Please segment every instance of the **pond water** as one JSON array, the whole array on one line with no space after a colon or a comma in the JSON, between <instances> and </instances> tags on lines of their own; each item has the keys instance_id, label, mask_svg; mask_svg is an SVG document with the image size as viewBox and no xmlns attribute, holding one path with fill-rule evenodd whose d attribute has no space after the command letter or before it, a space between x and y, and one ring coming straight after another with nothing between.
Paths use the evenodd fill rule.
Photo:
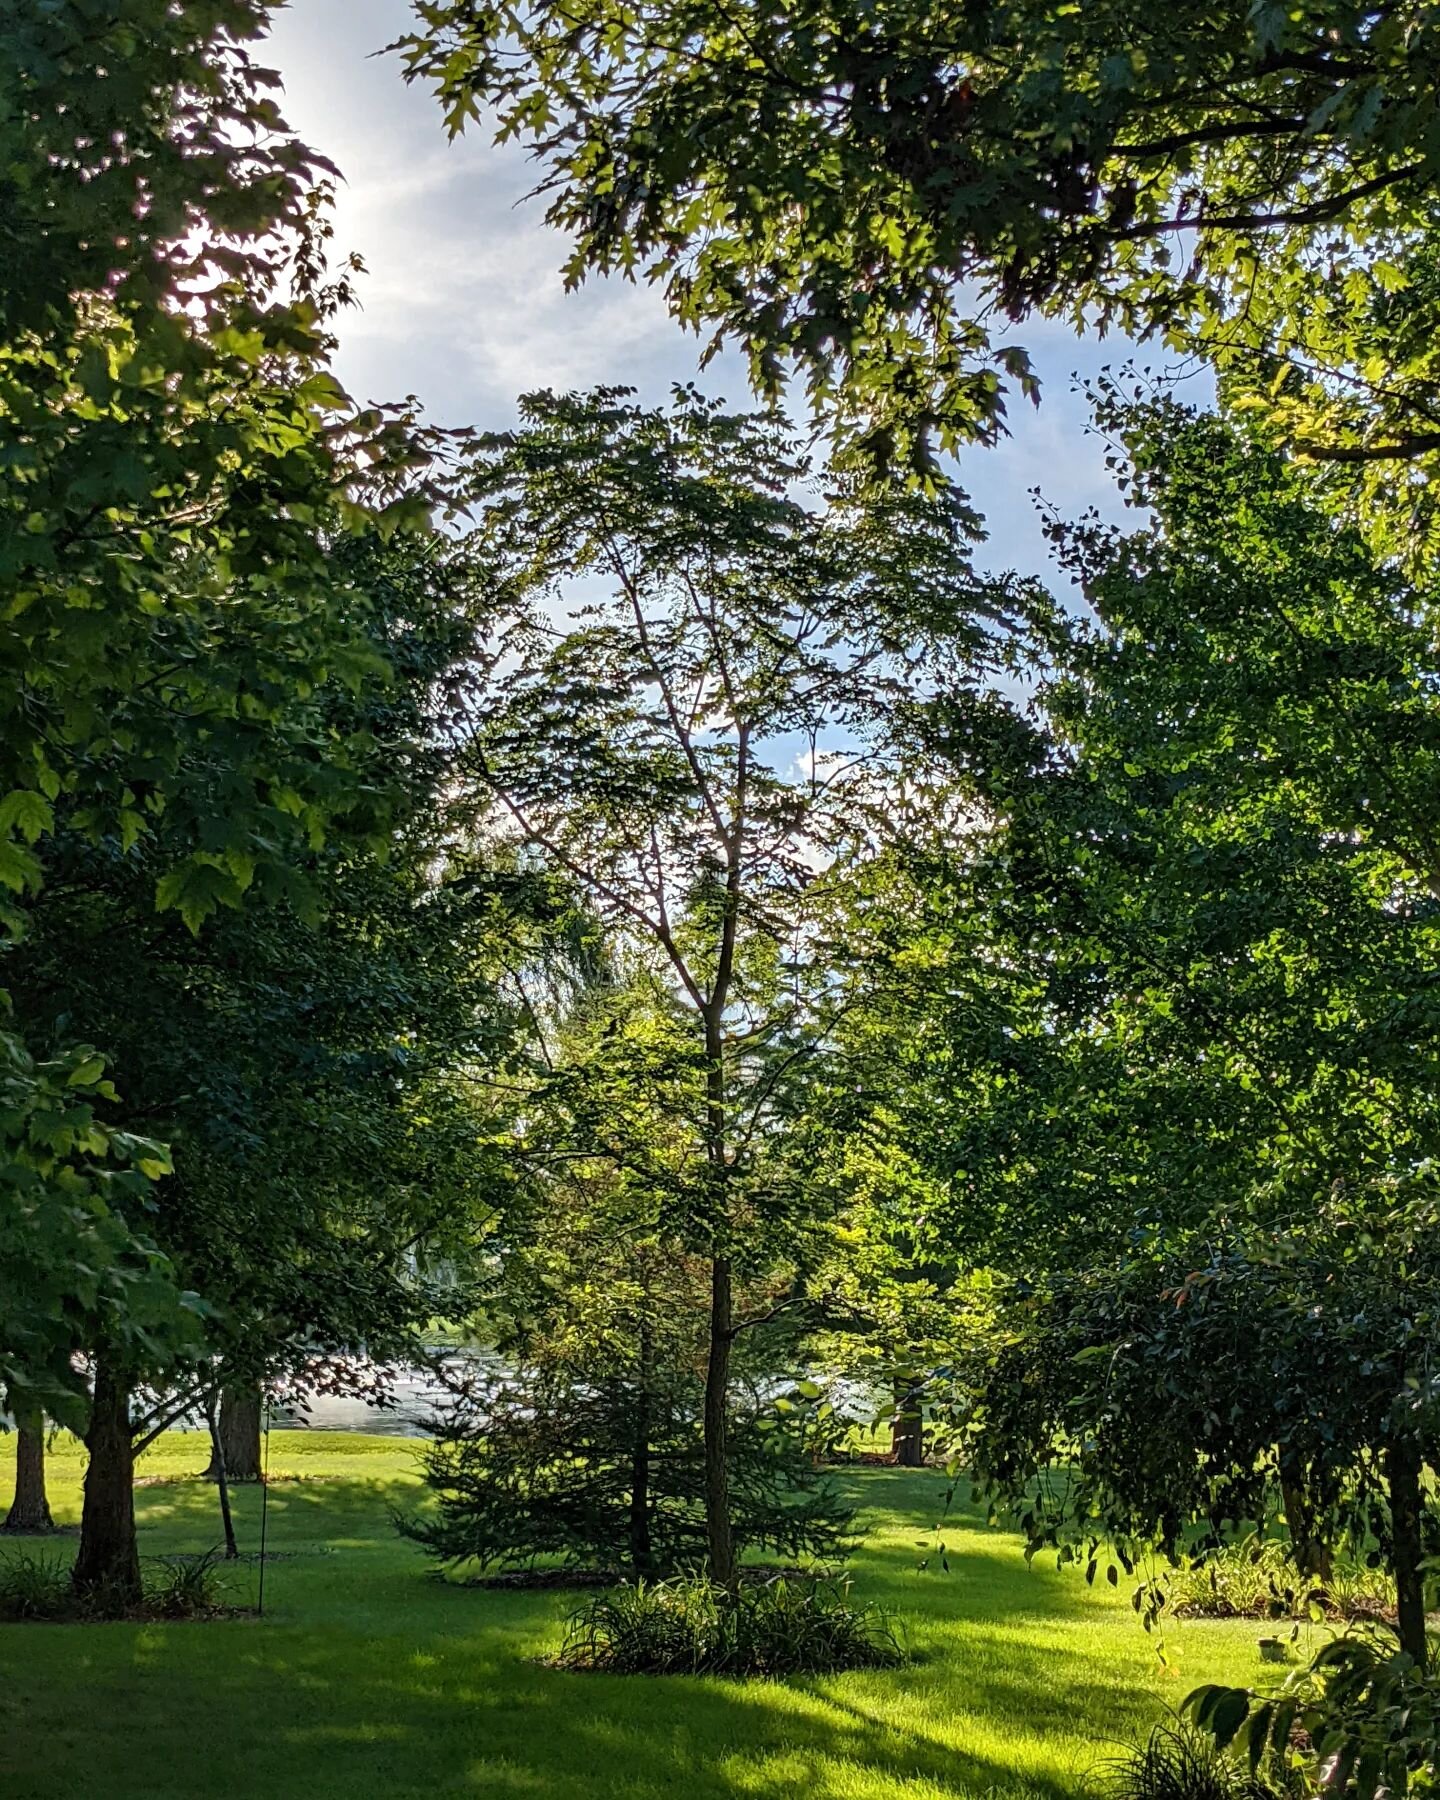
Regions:
<instances>
[{"instance_id":1,"label":"pond water","mask_svg":"<svg viewBox=\"0 0 1440 1800\"><path fill-rule=\"evenodd\" d=\"M389 1371L384 1380L385 1403L362 1394L307 1392L294 1402L278 1401L270 1408L270 1423L274 1429L299 1429L369 1433L375 1435L418 1438L430 1436L430 1419L447 1394L445 1385L430 1368L403 1368ZM488 1365L499 1368L499 1359L483 1352L457 1351L441 1357L442 1368L453 1373ZM359 1371L367 1386L379 1373L367 1367Z\"/></svg>"},{"instance_id":2,"label":"pond water","mask_svg":"<svg viewBox=\"0 0 1440 1800\"><path fill-rule=\"evenodd\" d=\"M430 1437L431 1418L448 1393L445 1383L430 1367L407 1367L382 1371L374 1365L357 1361L350 1386L359 1391L343 1393L310 1390L276 1400L268 1410L272 1428L361 1433L406 1438ZM865 1423L874 1416L881 1397L869 1383L816 1373L837 1413ZM500 1374L506 1365L493 1351L459 1350L439 1354L440 1369L452 1376L481 1368ZM197 1413L178 1421L186 1429L205 1429L204 1416ZM790 1383L775 1382L774 1392L783 1391ZM373 1395L383 1389L383 1403Z\"/></svg>"}]
</instances>

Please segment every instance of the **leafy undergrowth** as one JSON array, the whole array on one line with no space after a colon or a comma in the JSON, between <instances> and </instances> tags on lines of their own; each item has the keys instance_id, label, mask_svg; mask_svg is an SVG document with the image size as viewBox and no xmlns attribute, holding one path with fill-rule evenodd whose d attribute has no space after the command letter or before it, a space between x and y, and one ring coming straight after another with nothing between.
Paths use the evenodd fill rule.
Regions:
<instances>
[{"instance_id":1,"label":"leafy undergrowth","mask_svg":"<svg viewBox=\"0 0 1440 1800\"><path fill-rule=\"evenodd\" d=\"M764 1676L819 1674L897 1666L905 1659L893 1621L879 1605L853 1603L848 1585L776 1578L741 1587L733 1594L701 1577L621 1586L594 1596L570 1615L565 1641L555 1661L558 1667L620 1674Z\"/></svg>"},{"instance_id":2,"label":"leafy undergrowth","mask_svg":"<svg viewBox=\"0 0 1440 1800\"><path fill-rule=\"evenodd\" d=\"M389 1510L414 1508L419 1496L411 1442L331 1433L274 1433L270 1466L310 1477L269 1491L267 1561L243 1560L229 1570L232 1603L255 1608L264 1569L264 1614L202 1625L0 1626L0 1726L4 1800L104 1795L105 1800L191 1800L199 1794L341 1800L468 1796L490 1800L1014 1800L1077 1800L1120 1741L1138 1739L1193 1687L1207 1681L1250 1684L1264 1678L1251 1623L1193 1620L1166 1628L1167 1675L1122 1591L1089 1589L1076 1571L1025 1565L1022 1542L961 1507L944 1524L949 1571L917 1572L943 1508L944 1474L877 1468L843 1475L866 1538L852 1565L856 1603L878 1603L900 1622L913 1661L899 1667L748 1682L709 1677L626 1678L543 1666L560 1648L577 1593L472 1589L425 1580L425 1557L394 1535ZM204 1554L220 1538L216 1486L197 1479L209 1456L203 1434L170 1433L145 1454L140 1473L192 1477L138 1493L142 1556ZM51 1460L51 1505L61 1524L78 1521L83 1456L65 1440ZM242 1556L258 1551L262 1493L251 1485L232 1494ZM0 1504L8 1493L14 1440L0 1437ZM46 1554L74 1553L68 1539L47 1541Z\"/></svg>"},{"instance_id":3,"label":"leafy undergrowth","mask_svg":"<svg viewBox=\"0 0 1440 1800\"><path fill-rule=\"evenodd\" d=\"M152 1557L142 1566L143 1600L139 1605L114 1603L104 1592L81 1596L70 1585L70 1555L10 1550L0 1554L0 1623L83 1623L117 1619L164 1622L231 1617L248 1610L227 1605L227 1581L217 1552Z\"/></svg>"},{"instance_id":4,"label":"leafy undergrowth","mask_svg":"<svg viewBox=\"0 0 1440 1800\"><path fill-rule=\"evenodd\" d=\"M1383 1570L1338 1561L1328 1581L1306 1580L1298 1576L1277 1542L1242 1548L1201 1567L1175 1569L1169 1580L1169 1605L1178 1616L1198 1618L1301 1619L1316 1617L1339 1620L1367 1617L1394 1618L1395 1587Z\"/></svg>"}]
</instances>

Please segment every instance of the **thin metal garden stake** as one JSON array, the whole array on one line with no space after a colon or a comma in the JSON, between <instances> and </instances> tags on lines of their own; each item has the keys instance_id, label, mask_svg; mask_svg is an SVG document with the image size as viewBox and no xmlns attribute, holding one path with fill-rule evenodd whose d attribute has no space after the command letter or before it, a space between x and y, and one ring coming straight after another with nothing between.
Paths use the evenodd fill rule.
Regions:
<instances>
[{"instance_id":1,"label":"thin metal garden stake","mask_svg":"<svg viewBox=\"0 0 1440 1800\"><path fill-rule=\"evenodd\" d=\"M268 1519L268 1471L270 1446L271 1408L267 1397L265 1404L264 1454L262 1473L262 1507L260 1537L260 1562L257 1616L263 1619Z\"/></svg>"}]
</instances>

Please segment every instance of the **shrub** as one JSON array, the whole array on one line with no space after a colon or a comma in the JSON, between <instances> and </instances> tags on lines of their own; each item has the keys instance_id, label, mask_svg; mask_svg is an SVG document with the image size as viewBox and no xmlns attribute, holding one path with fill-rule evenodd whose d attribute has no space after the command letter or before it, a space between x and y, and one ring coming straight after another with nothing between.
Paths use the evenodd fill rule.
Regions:
<instances>
[{"instance_id":1,"label":"shrub","mask_svg":"<svg viewBox=\"0 0 1440 1800\"><path fill-rule=\"evenodd\" d=\"M890 1618L879 1607L851 1603L847 1585L777 1577L732 1593L700 1577L622 1586L593 1596L571 1614L558 1665L571 1669L642 1674L714 1674L736 1676L776 1676L895 1666L905 1659Z\"/></svg>"},{"instance_id":2,"label":"shrub","mask_svg":"<svg viewBox=\"0 0 1440 1800\"><path fill-rule=\"evenodd\" d=\"M0 1559L0 1619L15 1621L32 1620L58 1620L74 1614L75 1606L71 1588L69 1562L61 1556L12 1552Z\"/></svg>"},{"instance_id":3,"label":"shrub","mask_svg":"<svg viewBox=\"0 0 1440 1800\"><path fill-rule=\"evenodd\" d=\"M1293 1761L1297 1733L1306 1745L1305 1771L1311 1785L1340 1800L1377 1800L1377 1796L1433 1795L1440 1791L1440 1675L1435 1670L1436 1647L1432 1644L1429 1670L1420 1667L1391 1627L1369 1623L1323 1644L1306 1669L1295 1672L1276 1693L1214 1686L1203 1687L1188 1697L1185 1708L1219 1748L1243 1742L1256 1766L1263 1760L1278 1770Z\"/></svg>"},{"instance_id":4,"label":"shrub","mask_svg":"<svg viewBox=\"0 0 1440 1800\"><path fill-rule=\"evenodd\" d=\"M1184 1722L1155 1726L1147 1739L1112 1765L1107 1786L1115 1800L1274 1800L1274 1791L1263 1780L1240 1766L1216 1746L1212 1737Z\"/></svg>"},{"instance_id":5,"label":"shrub","mask_svg":"<svg viewBox=\"0 0 1440 1800\"><path fill-rule=\"evenodd\" d=\"M0 1558L0 1621L77 1622L133 1614L138 1610L123 1604L110 1606L105 1593L77 1596L72 1587L69 1559L62 1556L12 1552ZM199 1556L178 1555L153 1559L144 1570L144 1599L139 1615L168 1621L207 1616L223 1609L224 1584L218 1550Z\"/></svg>"},{"instance_id":6,"label":"shrub","mask_svg":"<svg viewBox=\"0 0 1440 1800\"><path fill-rule=\"evenodd\" d=\"M1347 1198L1283 1235L1258 1229L1231 1237L1205 1229L1138 1234L1123 1262L1060 1273L1019 1307L990 1360L969 1415L971 1477L982 1496L1009 1503L1032 1552L1052 1546L1067 1561L1108 1541L1124 1565L1156 1549L1169 1557L1223 1555L1241 1524L1263 1531L1283 1501L1297 1570L1315 1569L1333 1545L1367 1545L1395 1582L1407 1650L1423 1661L1427 1502L1424 1471L1439 1459L1440 1411L1427 1371L1440 1292L1440 1212L1425 1188L1402 1194L1377 1185L1373 1201Z\"/></svg>"}]
</instances>

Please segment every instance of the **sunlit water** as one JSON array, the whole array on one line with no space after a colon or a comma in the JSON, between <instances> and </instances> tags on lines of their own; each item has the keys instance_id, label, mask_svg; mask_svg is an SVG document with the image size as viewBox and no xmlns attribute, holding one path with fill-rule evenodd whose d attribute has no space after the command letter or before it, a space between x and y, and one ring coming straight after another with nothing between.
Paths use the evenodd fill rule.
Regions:
<instances>
[{"instance_id":1,"label":"sunlit water","mask_svg":"<svg viewBox=\"0 0 1440 1800\"><path fill-rule=\"evenodd\" d=\"M310 1392L293 1405L278 1401L268 1412L272 1428L354 1432L401 1437L426 1437L431 1435L431 1420L446 1398L447 1388L431 1369L413 1368L389 1371L384 1378L384 1403L365 1395ZM476 1354L458 1353L443 1359L446 1369L460 1373L487 1360Z\"/></svg>"},{"instance_id":2,"label":"sunlit water","mask_svg":"<svg viewBox=\"0 0 1440 1800\"><path fill-rule=\"evenodd\" d=\"M503 1377L506 1365L493 1351L461 1350L438 1354L438 1367L381 1368L358 1359L340 1380L273 1399L266 1407L265 1419L270 1428L359 1433L404 1438L431 1437L434 1415L445 1407L452 1382L475 1370ZM839 1417L864 1424L874 1418L882 1396L870 1383L814 1371ZM181 1429L206 1430L204 1414L197 1410L182 1414L174 1423ZM791 1385L784 1379L765 1384L770 1392L781 1394ZM154 1403L156 1396L142 1396L142 1404Z\"/></svg>"}]
</instances>

